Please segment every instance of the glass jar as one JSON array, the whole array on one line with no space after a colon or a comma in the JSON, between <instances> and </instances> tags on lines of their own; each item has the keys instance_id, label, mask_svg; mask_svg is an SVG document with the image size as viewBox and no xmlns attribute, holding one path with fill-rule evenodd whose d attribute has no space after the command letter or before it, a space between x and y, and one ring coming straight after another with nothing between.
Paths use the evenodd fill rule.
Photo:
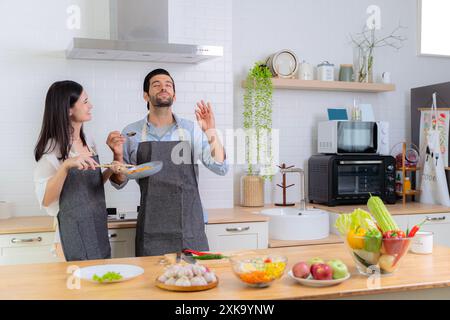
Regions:
<instances>
[{"instance_id":1,"label":"glass jar","mask_svg":"<svg viewBox=\"0 0 450 320\"><path fill-rule=\"evenodd\" d=\"M406 177L404 183L404 191L407 192L411 191L411 182L409 177Z\"/></svg>"},{"instance_id":2,"label":"glass jar","mask_svg":"<svg viewBox=\"0 0 450 320\"><path fill-rule=\"evenodd\" d=\"M264 207L264 179L259 175L259 171L253 172L251 174L246 170L246 174L242 176L240 180L241 202L241 206L246 207Z\"/></svg>"}]
</instances>

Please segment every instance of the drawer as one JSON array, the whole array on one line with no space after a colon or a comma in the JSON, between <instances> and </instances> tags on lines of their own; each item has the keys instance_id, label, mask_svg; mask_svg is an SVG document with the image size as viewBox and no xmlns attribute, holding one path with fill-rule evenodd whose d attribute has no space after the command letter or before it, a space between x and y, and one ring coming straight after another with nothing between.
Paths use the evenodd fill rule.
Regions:
<instances>
[{"instance_id":1,"label":"drawer","mask_svg":"<svg viewBox=\"0 0 450 320\"><path fill-rule=\"evenodd\" d=\"M259 222L255 223L246 223L224 224L210 224L206 225L206 232L211 251L229 251L240 250L263 249L268 248L268 222Z\"/></svg>"},{"instance_id":2,"label":"drawer","mask_svg":"<svg viewBox=\"0 0 450 320\"><path fill-rule=\"evenodd\" d=\"M36 256L52 256L51 250L52 250L53 245L36 245L38 246L28 247L24 246L18 247L14 247L2 248L1 251L1 256L5 257L18 256L29 256L27 257Z\"/></svg>"},{"instance_id":3,"label":"drawer","mask_svg":"<svg viewBox=\"0 0 450 320\"><path fill-rule=\"evenodd\" d=\"M127 228L125 229L111 229L108 231L110 244L111 248L111 258L118 258L135 257L135 244L136 228Z\"/></svg>"},{"instance_id":4,"label":"drawer","mask_svg":"<svg viewBox=\"0 0 450 320\"><path fill-rule=\"evenodd\" d=\"M136 229L134 228L127 228L125 229L109 229L108 232L110 242L119 242L128 241L132 240L133 242L135 241Z\"/></svg>"},{"instance_id":5,"label":"drawer","mask_svg":"<svg viewBox=\"0 0 450 320\"><path fill-rule=\"evenodd\" d=\"M450 214L448 213L439 213L437 214L428 214L412 215L408 216L409 220L410 228L415 225L421 222L426 218L430 219L425 223L425 225L423 226L430 225L450 224Z\"/></svg>"},{"instance_id":6,"label":"drawer","mask_svg":"<svg viewBox=\"0 0 450 320\"><path fill-rule=\"evenodd\" d=\"M55 233L53 232L46 232L44 233L28 233L16 234L0 235L0 248L12 248L25 247L45 246L49 246L53 245L54 241Z\"/></svg>"}]
</instances>

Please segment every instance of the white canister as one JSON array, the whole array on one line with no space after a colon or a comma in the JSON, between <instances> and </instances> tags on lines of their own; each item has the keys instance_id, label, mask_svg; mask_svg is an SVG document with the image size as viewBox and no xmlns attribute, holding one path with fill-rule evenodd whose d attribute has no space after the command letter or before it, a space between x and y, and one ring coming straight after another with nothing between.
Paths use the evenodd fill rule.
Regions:
<instances>
[{"instance_id":1,"label":"white canister","mask_svg":"<svg viewBox=\"0 0 450 320\"><path fill-rule=\"evenodd\" d=\"M329 63L328 61L325 61L318 65L318 70L317 68L318 74L318 80L323 81L334 81L334 64Z\"/></svg>"},{"instance_id":2,"label":"white canister","mask_svg":"<svg viewBox=\"0 0 450 320\"><path fill-rule=\"evenodd\" d=\"M431 254L433 250L433 232L430 232L424 231L422 232L417 232L413 239L412 240L410 250L412 253L421 254Z\"/></svg>"},{"instance_id":3,"label":"white canister","mask_svg":"<svg viewBox=\"0 0 450 320\"><path fill-rule=\"evenodd\" d=\"M314 80L314 68L311 64L304 61L300 64L299 71L299 79L302 80Z\"/></svg>"},{"instance_id":4,"label":"white canister","mask_svg":"<svg viewBox=\"0 0 450 320\"><path fill-rule=\"evenodd\" d=\"M12 215L12 203L11 203L4 201L0 201L0 219L7 219L11 217Z\"/></svg>"}]
</instances>

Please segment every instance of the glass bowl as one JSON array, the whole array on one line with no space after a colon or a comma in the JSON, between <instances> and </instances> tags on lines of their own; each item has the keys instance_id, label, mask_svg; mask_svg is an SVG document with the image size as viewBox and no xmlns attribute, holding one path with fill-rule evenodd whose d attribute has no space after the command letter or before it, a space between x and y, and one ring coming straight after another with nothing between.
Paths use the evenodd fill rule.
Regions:
<instances>
[{"instance_id":1,"label":"glass bowl","mask_svg":"<svg viewBox=\"0 0 450 320\"><path fill-rule=\"evenodd\" d=\"M372 275L377 273L386 274L391 274L398 270L402 260L409 250L412 238L384 239L381 240L381 244L374 242L370 243L365 236L353 236L350 244L348 238L344 239L345 245L349 251L354 261L359 272L364 275Z\"/></svg>"},{"instance_id":2,"label":"glass bowl","mask_svg":"<svg viewBox=\"0 0 450 320\"><path fill-rule=\"evenodd\" d=\"M287 260L286 256L272 255L235 255L230 258L232 269L235 275L244 283L252 287L262 288L267 287L274 281L282 277L286 268Z\"/></svg>"}]
</instances>

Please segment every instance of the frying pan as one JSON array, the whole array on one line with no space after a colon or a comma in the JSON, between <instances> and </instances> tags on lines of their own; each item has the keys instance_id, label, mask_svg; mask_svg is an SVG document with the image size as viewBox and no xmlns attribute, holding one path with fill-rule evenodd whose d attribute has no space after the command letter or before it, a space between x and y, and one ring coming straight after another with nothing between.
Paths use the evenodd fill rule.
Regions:
<instances>
[{"instance_id":1,"label":"frying pan","mask_svg":"<svg viewBox=\"0 0 450 320\"><path fill-rule=\"evenodd\" d=\"M141 179L146 178L157 173L162 169L163 165L162 161L154 161L136 165L124 165L123 168L122 173L130 179L138 180ZM98 167L107 168L112 167L112 165L101 165Z\"/></svg>"}]
</instances>

